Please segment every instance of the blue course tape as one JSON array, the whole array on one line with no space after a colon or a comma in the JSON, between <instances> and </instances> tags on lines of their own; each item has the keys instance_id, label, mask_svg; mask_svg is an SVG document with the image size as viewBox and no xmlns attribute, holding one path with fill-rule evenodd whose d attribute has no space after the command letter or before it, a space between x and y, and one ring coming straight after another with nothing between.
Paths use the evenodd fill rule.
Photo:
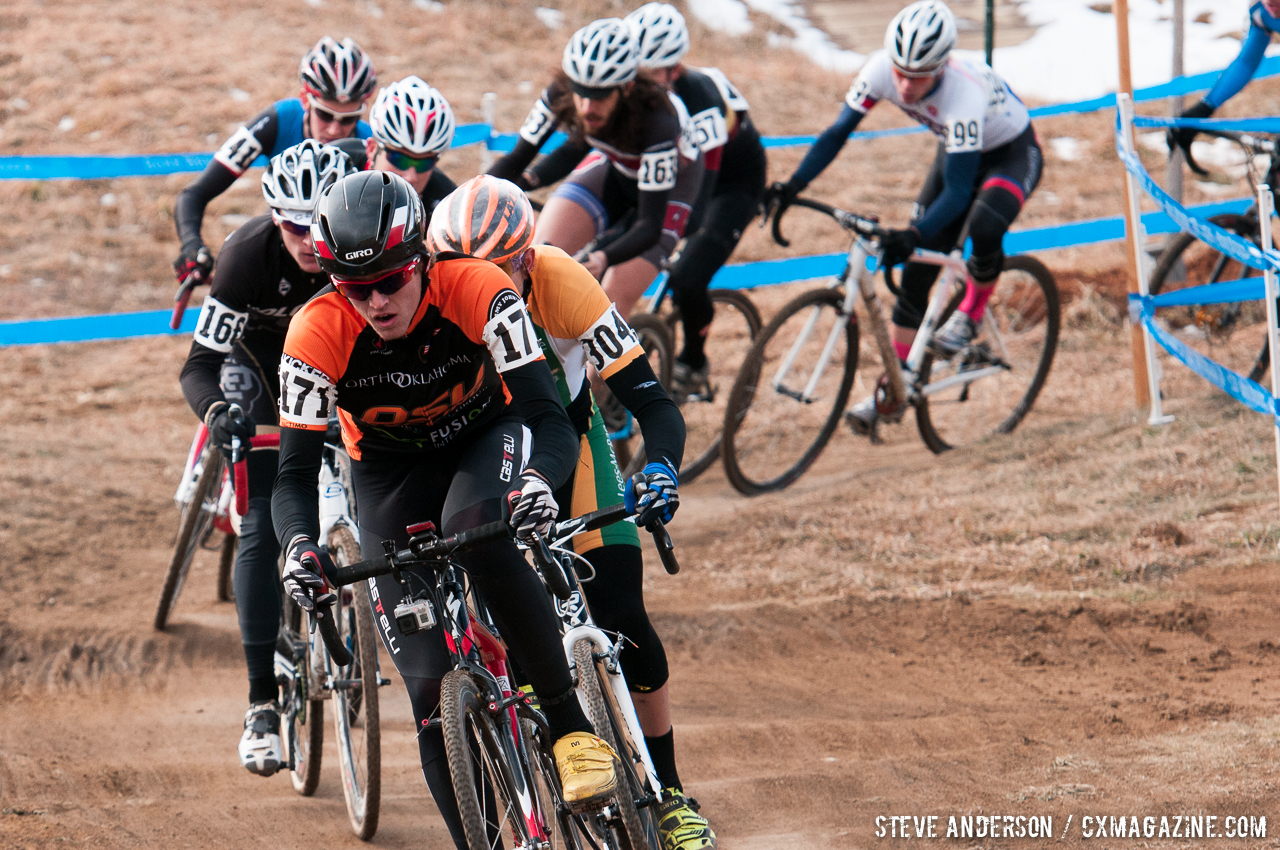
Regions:
<instances>
[{"instance_id":1,"label":"blue course tape","mask_svg":"<svg viewBox=\"0 0 1280 850\"><path fill-rule=\"evenodd\" d=\"M1272 117L1260 117L1236 119L1202 119L1159 117L1135 115L1134 126L1143 127L1181 127L1202 130L1212 130L1248 133L1264 133L1271 134L1280 133L1280 118Z\"/></svg>"},{"instance_id":2,"label":"blue course tape","mask_svg":"<svg viewBox=\"0 0 1280 850\"><path fill-rule=\"evenodd\" d=\"M193 307L186 310L180 327L176 332L168 326L173 310L165 310L58 318L12 322L0 322L0 347L49 343L78 342L176 334L188 334L193 333L200 309Z\"/></svg>"},{"instance_id":3,"label":"blue course tape","mask_svg":"<svg viewBox=\"0 0 1280 850\"><path fill-rule=\"evenodd\" d=\"M1117 114L1116 143L1117 154L1129 172L1140 184L1144 190L1182 230L1191 233L1201 240L1245 264L1258 269L1274 268L1280 271L1280 252L1273 250L1265 253L1255 245L1211 223L1193 216L1170 196L1150 176L1137 156L1124 150L1122 142L1120 122Z\"/></svg>"},{"instance_id":4,"label":"blue course tape","mask_svg":"<svg viewBox=\"0 0 1280 850\"><path fill-rule=\"evenodd\" d=\"M1149 295L1145 303L1141 296L1130 295L1131 305L1139 309L1142 323L1164 349L1194 372L1251 409L1270 416L1280 425L1280 417L1275 398L1263 387L1207 358L1178 339L1161 326L1154 318Z\"/></svg>"},{"instance_id":5,"label":"blue course tape","mask_svg":"<svg viewBox=\"0 0 1280 850\"><path fill-rule=\"evenodd\" d=\"M1155 308L1164 307L1209 304L1222 304L1265 299L1265 280L1261 276L1230 281L1226 281L1192 287L1152 296L1148 296L1150 305ZM1130 299L1141 298L1136 295L1130 295Z\"/></svg>"},{"instance_id":6,"label":"blue course tape","mask_svg":"<svg viewBox=\"0 0 1280 850\"><path fill-rule=\"evenodd\" d=\"M20 156L0 157L0 179L94 179L156 175L202 171L213 156L208 153L181 153L173 154L126 156ZM1215 82L1221 70L1172 79L1168 83L1137 90L1134 95L1135 102L1146 102L1207 89ZM458 125L455 131L454 148L487 142L488 149L498 152L510 152L519 136L513 133L494 133L487 124ZM1032 118L1092 112L1115 107L1116 95L1110 94L1096 98L1069 103L1034 108L1029 111ZM927 132L921 125L884 130L855 132L850 138L867 140ZM777 148L812 145L817 137L813 135L766 137L762 139L765 147ZM1280 75L1280 56L1264 58L1253 79ZM565 137L557 132L543 149L547 153L563 143ZM254 166L266 166L266 157L259 157Z\"/></svg>"}]
</instances>

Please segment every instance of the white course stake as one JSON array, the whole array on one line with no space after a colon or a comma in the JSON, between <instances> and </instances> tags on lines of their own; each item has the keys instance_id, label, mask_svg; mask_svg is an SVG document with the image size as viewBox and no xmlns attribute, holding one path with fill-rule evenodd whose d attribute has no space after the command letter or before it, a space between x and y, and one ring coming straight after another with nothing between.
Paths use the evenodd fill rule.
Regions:
<instances>
[{"instance_id":1,"label":"white course stake","mask_svg":"<svg viewBox=\"0 0 1280 850\"><path fill-rule=\"evenodd\" d=\"M1130 219L1134 224L1134 233L1130 234L1137 259L1138 293L1144 298L1149 296L1149 259L1145 249L1147 235L1141 220L1139 197L1140 190L1132 174L1126 169L1125 175L1126 191L1130 212ZM1155 342L1146 327L1142 325L1150 403L1149 426L1169 424L1175 417L1163 413L1160 385L1162 375L1161 366L1156 354ZM1121 91L1117 96L1122 131L1120 136L1126 152L1136 156L1133 129L1134 106L1131 96Z\"/></svg>"},{"instance_id":2,"label":"white course stake","mask_svg":"<svg viewBox=\"0 0 1280 850\"><path fill-rule=\"evenodd\" d=\"M1280 353L1276 349L1280 342L1280 330L1278 330L1277 299L1280 295L1280 285L1277 280L1277 273L1269 266L1264 272L1272 393L1273 397L1280 396L1280 379L1277 375L1277 370L1280 366ZM1264 252L1270 252L1273 246L1272 237L1272 216L1274 212L1274 198L1269 186L1264 183L1257 186L1259 201L1259 214L1262 248ZM1278 481L1280 483L1280 424L1273 419L1277 449Z\"/></svg>"},{"instance_id":3,"label":"white course stake","mask_svg":"<svg viewBox=\"0 0 1280 850\"><path fill-rule=\"evenodd\" d=\"M490 139L496 134L495 124L496 116L496 105L497 95L493 92L487 92L482 95L481 113L483 122L488 128ZM480 169L483 174L491 167L496 158L489 146L489 139L486 139L480 154Z\"/></svg>"}]
</instances>

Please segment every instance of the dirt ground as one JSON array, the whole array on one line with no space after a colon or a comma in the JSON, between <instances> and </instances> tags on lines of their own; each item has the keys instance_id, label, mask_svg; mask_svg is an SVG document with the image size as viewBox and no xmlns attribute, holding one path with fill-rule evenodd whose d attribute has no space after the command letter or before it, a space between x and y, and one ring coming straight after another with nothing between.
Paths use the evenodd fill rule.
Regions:
<instances>
[{"instance_id":1,"label":"dirt ground","mask_svg":"<svg viewBox=\"0 0 1280 850\"><path fill-rule=\"evenodd\" d=\"M1280 633L1274 618L1280 528L1273 439L1266 423L1169 363L1164 396L1175 423L1155 430L1133 411L1130 348L1116 308L1125 284L1118 246L1045 254L1069 295L1061 348L1044 394L1017 433L935 458L924 449L909 418L874 449L841 429L815 468L787 492L744 501L716 469L688 488L672 531L684 568L675 578L651 567L645 595L672 662L673 709L682 775L729 850L800 850L878 846L877 817L965 815L1049 816L1067 843L1136 848L1139 839L1084 839L1082 817L1209 815L1268 817L1267 838L1213 841L1218 847L1274 846L1279 825ZM11 602L0 611L0 848L351 847L332 749L316 797L297 798L285 778L252 778L235 761L246 687L233 606L214 601L212 555L199 560L167 634L150 625L177 518L171 499L194 424L175 381L189 341L160 339L0 350L0 589ZM533 3L452 3L438 14L399 0L256 6L242 1L119 3L20 2L0 6L0 150L7 154L207 150L264 103L291 94L297 58L321 33L352 34L377 56L386 80L416 71L445 90L463 121L475 120L481 92L499 91L499 126L514 129L572 28L619 5L567 4L565 29L552 33L533 21ZM188 177L0 186L0 319L166 307L171 293L172 198ZM747 94L763 133L818 132L835 113L848 82L765 46L766 18L740 42L695 29L696 61L722 66ZM1082 160L1050 156L1044 182L1021 217L1026 226L1120 213L1119 175L1106 114L1040 122L1041 139L1069 136L1081 141ZM383 691L384 798L378 847L447 847L449 842L420 777L407 700L396 681ZM919 137L852 145L814 188L816 196L903 221L933 145ZM205 230L211 244L261 206L253 175L211 206ZM1268 111L1278 84L1257 83L1227 111L1240 116ZM835 234L813 226L788 253L839 250ZM783 255L754 227L739 252L742 260ZM798 285L754 294L766 318ZM471 148L444 161L457 177L476 168ZM770 170L785 177L801 152L778 151ZM1024 846L1040 841L964 839L964 846ZM1155 837L1142 846L1179 848L1204 842ZM899 118L880 109L867 124L892 127ZM1191 186L1188 201L1211 199L1213 189ZM1249 349L1258 331L1245 329L1234 342Z\"/></svg>"}]
</instances>

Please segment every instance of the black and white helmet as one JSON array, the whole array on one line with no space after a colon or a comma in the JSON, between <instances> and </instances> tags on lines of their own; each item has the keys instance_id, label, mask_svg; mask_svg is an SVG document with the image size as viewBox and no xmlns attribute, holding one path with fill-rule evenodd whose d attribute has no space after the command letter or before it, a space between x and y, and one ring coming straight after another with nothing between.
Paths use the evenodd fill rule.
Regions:
<instances>
[{"instance_id":1,"label":"black and white helmet","mask_svg":"<svg viewBox=\"0 0 1280 850\"><path fill-rule=\"evenodd\" d=\"M357 171L347 154L337 147L320 143L312 139L308 139L283 151L271 159L262 177L263 196L276 217L301 225L310 225L316 205L323 191L344 176Z\"/></svg>"},{"instance_id":2,"label":"black and white helmet","mask_svg":"<svg viewBox=\"0 0 1280 850\"><path fill-rule=\"evenodd\" d=\"M301 59L299 75L303 85L317 97L342 103L353 103L363 101L376 88L376 71L371 61L355 41L348 37L339 42L326 35Z\"/></svg>"},{"instance_id":3,"label":"black and white helmet","mask_svg":"<svg viewBox=\"0 0 1280 850\"><path fill-rule=\"evenodd\" d=\"M935 72L944 65L957 39L957 28L954 14L941 0L920 0L901 10L890 23L885 38L885 48L895 66L906 74L926 75Z\"/></svg>"},{"instance_id":4,"label":"black and white helmet","mask_svg":"<svg viewBox=\"0 0 1280 850\"><path fill-rule=\"evenodd\" d=\"M610 89L621 86L635 79L639 64L639 40L631 25L619 18L604 18L596 21L578 30L572 37L564 50L562 68L571 80L575 92L586 97L598 97L606 95Z\"/></svg>"},{"instance_id":5,"label":"black and white helmet","mask_svg":"<svg viewBox=\"0 0 1280 850\"><path fill-rule=\"evenodd\" d=\"M382 89L375 100L370 116L370 124L375 138L384 145L419 157L441 154L449 148L454 135L455 119L450 105L440 92L415 75L407 77Z\"/></svg>"},{"instance_id":6,"label":"black and white helmet","mask_svg":"<svg viewBox=\"0 0 1280 850\"><path fill-rule=\"evenodd\" d=\"M673 67L679 63L690 47L690 37L684 17L673 5L660 2L649 2L627 15L625 19L636 29L639 38L640 68L659 69Z\"/></svg>"}]
</instances>

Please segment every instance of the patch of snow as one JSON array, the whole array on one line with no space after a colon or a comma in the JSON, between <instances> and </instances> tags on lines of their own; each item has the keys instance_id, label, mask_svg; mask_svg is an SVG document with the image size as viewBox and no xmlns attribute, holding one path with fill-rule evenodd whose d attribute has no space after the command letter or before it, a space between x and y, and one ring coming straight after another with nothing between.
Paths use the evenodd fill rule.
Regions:
<instances>
[{"instance_id":1,"label":"patch of snow","mask_svg":"<svg viewBox=\"0 0 1280 850\"><path fill-rule=\"evenodd\" d=\"M29 103L24 99L20 97L11 100L10 103L11 107L17 110L22 111L29 109Z\"/></svg>"},{"instance_id":2,"label":"patch of snow","mask_svg":"<svg viewBox=\"0 0 1280 850\"><path fill-rule=\"evenodd\" d=\"M1049 140L1051 148L1057 157L1065 161L1079 161L1082 157L1080 141L1072 137L1056 137Z\"/></svg>"},{"instance_id":3,"label":"patch of snow","mask_svg":"<svg viewBox=\"0 0 1280 850\"><path fill-rule=\"evenodd\" d=\"M70 116L64 116L60 121L57 126L58 131L63 133L71 131L75 128L77 123L75 119Z\"/></svg>"},{"instance_id":4,"label":"patch of snow","mask_svg":"<svg viewBox=\"0 0 1280 850\"><path fill-rule=\"evenodd\" d=\"M324 4L324 0L303 0L307 5L313 8L321 8Z\"/></svg>"},{"instance_id":5,"label":"patch of snow","mask_svg":"<svg viewBox=\"0 0 1280 850\"><path fill-rule=\"evenodd\" d=\"M1233 184L1224 184L1208 181L1202 181L1196 180L1195 184L1204 194L1213 197L1220 197L1237 196L1241 193L1239 187Z\"/></svg>"},{"instance_id":6,"label":"patch of snow","mask_svg":"<svg viewBox=\"0 0 1280 850\"><path fill-rule=\"evenodd\" d=\"M853 73L867 60L864 55L840 48L821 30L813 26L804 15L802 3L788 0L745 0L745 4L739 0L690 0L689 9L693 15L711 27L732 35L744 34L752 29L748 9L767 15L791 31L791 36L770 32L765 39L771 47L792 49L806 56L820 67L840 73Z\"/></svg>"},{"instance_id":7,"label":"patch of snow","mask_svg":"<svg viewBox=\"0 0 1280 850\"><path fill-rule=\"evenodd\" d=\"M245 214L233 214L229 213L221 216L221 221L226 227L237 228L249 221L252 217Z\"/></svg>"},{"instance_id":8,"label":"patch of snow","mask_svg":"<svg viewBox=\"0 0 1280 850\"><path fill-rule=\"evenodd\" d=\"M232 100L238 103L248 102L251 98L250 92L234 87L230 89L229 94Z\"/></svg>"},{"instance_id":9,"label":"patch of snow","mask_svg":"<svg viewBox=\"0 0 1280 850\"><path fill-rule=\"evenodd\" d=\"M535 17L548 29L554 31L559 30L563 27L565 15L563 11L546 7L537 7L534 11Z\"/></svg>"},{"instance_id":10,"label":"patch of snow","mask_svg":"<svg viewBox=\"0 0 1280 850\"><path fill-rule=\"evenodd\" d=\"M739 36L751 31L753 27L748 14L747 7L739 0L688 0L688 8L692 15L710 28L734 36Z\"/></svg>"},{"instance_id":11,"label":"patch of snow","mask_svg":"<svg viewBox=\"0 0 1280 850\"><path fill-rule=\"evenodd\" d=\"M88 138L93 141L101 139L103 134L102 131L94 131L90 133Z\"/></svg>"},{"instance_id":12,"label":"patch of snow","mask_svg":"<svg viewBox=\"0 0 1280 850\"><path fill-rule=\"evenodd\" d=\"M534 92L534 82L527 80L521 80L518 85L518 90L521 95L528 95Z\"/></svg>"},{"instance_id":13,"label":"patch of snow","mask_svg":"<svg viewBox=\"0 0 1280 850\"><path fill-rule=\"evenodd\" d=\"M365 10L367 14L376 19L380 19L384 16L384 12L380 6L372 2L365 2Z\"/></svg>"},{"instance_id":14,"label":"patch of snow","mask_svg":"<svg viewBox=\"0 0 1280 850\"><path fill-rule=\"evenodd\" d=\"M104 208L114 208L117 204L117 198L115 194L110 192L103 194L100 198L100 205Z\"/></svg>"},{"instance_id":15,"label":"patch of snow","mask_svg":"<svg viewBox=\"0 0 1280 850\"><path fill-rule=\"evenodd\" d=\"M12 273L13 268L11 264L0 265L0 276L9 277Z\"/></svg>"},{"instance_id":16,"label":"patch of snow","mask_svg":"<svg viewBox=\"0 0 1280 850\"><path fill-rule=\"evenodd\" d=\"M1202 141L1192 142L1191 153L1194 159L1201 164L1225 168L1243 164L1246 158L1242 149L1231 141L1223 138L1216 138L1212 142Z\"/></svg>"},{"instance_id":17,"label":"patch of snow","mask_svg":"<svg viewBox=\"0 0 1280 850\"><path fill-rule=\"evenodd\" d=\"M438 0L413 0L413 6L417 9L434 13L440 13L444 11L446 5Z\"/></svg>"}]
</instances>

